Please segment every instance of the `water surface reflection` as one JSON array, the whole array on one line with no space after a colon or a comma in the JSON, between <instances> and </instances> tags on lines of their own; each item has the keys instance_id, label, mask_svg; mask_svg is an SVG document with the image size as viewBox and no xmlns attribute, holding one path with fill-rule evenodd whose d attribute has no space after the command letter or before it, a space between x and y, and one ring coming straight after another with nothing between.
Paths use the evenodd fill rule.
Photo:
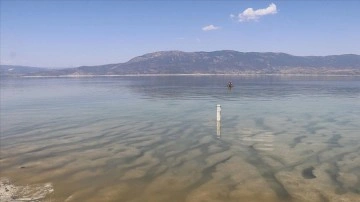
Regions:
<instances>
[{"instance_id":1,"label":"water surface reflection","mask_svg":"<svg viewBox=\"0 0 360 202\"><path fill-rule=\"evenodd\" d=\"M180 77L134 77L66 79L25 79L1 81L1 152L0 164L1 176L10 178L17 185L52 183L54 190L46 199L52 201L194 201L360 201L360 136L360 81L358 77L218 77L208 76ZM216 121L215 110L216 103L222 105L221 123ZM230 79L235 85L230 92L225 85Z\"/></svg>"}]
</instances>

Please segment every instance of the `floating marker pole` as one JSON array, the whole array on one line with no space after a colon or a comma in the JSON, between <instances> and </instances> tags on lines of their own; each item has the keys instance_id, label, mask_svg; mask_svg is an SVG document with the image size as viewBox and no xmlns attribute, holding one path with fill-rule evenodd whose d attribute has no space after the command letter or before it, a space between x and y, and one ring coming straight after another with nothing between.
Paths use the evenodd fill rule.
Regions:
<instances>
[{"instance_id":1,"label":"floating marker pole","mask_svg":"<svg viewBox=\"0 0 360 202\"><path fill-rule=\"evenodd\" d=\"M221 105L219 104L217 104L217 138L220 138L221 136Z\"/></svg>"},{"instance_id":2,"label":"floating marker pole","mask_svg":"<svg viewBox=\"0 0 360 202\"><path fill-rule=\"evenodd\" d=\"M221 121L217 121L217 138L221 138Z\"/></svg>"},{"instance_id":3,"label":"floating marker pole","mask_svg":"<svg viewBox=\"0 0 360 202\"><path fill-rule=\"evenodd\" d=\"M217 121L221 121L221 105L219 104L217 104Z\"/></svg>"}]
</instances>

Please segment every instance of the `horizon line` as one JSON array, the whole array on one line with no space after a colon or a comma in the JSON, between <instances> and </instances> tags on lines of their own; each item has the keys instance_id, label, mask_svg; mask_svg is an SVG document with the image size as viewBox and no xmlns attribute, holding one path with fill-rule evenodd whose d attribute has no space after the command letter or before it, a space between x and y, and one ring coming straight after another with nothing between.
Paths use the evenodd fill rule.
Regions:
<instances>
[{"instance_id":1,"label":"horizon line","mask_svg":"<svg viewBox=\"0 0 360 202\"><path fill-rule=\"evenodd\" d=\"M52 66L50 67L34 65L13 64L2 64L0 61L0 66L10 66L31 67L36 68L53 69L57 69L76 68L81 67L98 66L109 65L120 64L124 64L130 61L135 58L151 54L163 52L171 52L192 53L208 53L225 51L229 51L241 53L269 53L284 54L297 57L325 57L334 56L351 55L360 56L360 52L359 54L353 53L331 54L325 55L297 55L284 52L278 52L266 51L262 52L252 51L247 52L228 49L221 49L223 50L205 51L191 51L171 50L161 50L147 53L132 57L132 58L124 62L106 63L101 64L83 65L78 65L65 67L61 67L57 66L58 67Z\"/></svg>"}]
</instances>

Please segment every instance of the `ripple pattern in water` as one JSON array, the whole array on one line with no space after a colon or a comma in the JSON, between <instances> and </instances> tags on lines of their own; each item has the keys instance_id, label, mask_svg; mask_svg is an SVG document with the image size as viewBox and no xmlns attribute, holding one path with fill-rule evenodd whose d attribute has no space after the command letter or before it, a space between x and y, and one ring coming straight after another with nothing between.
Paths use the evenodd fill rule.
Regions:
<instances>
[{"instance_id":1,"label":"ripple pattern in water","mask_svg":"<svg viewBox=\"0 0 360 202\"><path fill-rule=\"evenodd\" d=\"M360 83L359 78L279 77L123 77L119 78L51 79L18 79L1 81L1 156L0 163L1 177L10 178L16 185L51 183L54 190L44 201L155 201L271 201L360 201ZM222 123L216 123L216 106L219 102L222 106ZM230 92L220 84L233 80L235 86Z\"/></svg>"}]
</instances>

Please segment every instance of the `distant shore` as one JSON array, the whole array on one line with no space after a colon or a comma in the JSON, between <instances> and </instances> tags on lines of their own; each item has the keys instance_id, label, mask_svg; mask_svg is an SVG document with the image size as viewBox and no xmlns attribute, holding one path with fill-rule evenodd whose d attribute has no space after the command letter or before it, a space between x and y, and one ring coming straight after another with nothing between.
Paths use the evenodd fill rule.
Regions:
<instances>
[{"instance_id":1,"label":"distant shore","mask_svg":"<svg viewBox=\"0 0 360 202\"><path fill-rule=\"evenodd\" d=\"M69 78L90 77L137 77L166 76L315 76L313 77L320 76L329 76L333 77L337 76L348 77L360 77L360 75L356 74L355 75L341 74L124 74L118 75L114 74L116 75L71 75L45 76L19 76L17 77L28 78Z\"/></svg>"}]
</instances>

